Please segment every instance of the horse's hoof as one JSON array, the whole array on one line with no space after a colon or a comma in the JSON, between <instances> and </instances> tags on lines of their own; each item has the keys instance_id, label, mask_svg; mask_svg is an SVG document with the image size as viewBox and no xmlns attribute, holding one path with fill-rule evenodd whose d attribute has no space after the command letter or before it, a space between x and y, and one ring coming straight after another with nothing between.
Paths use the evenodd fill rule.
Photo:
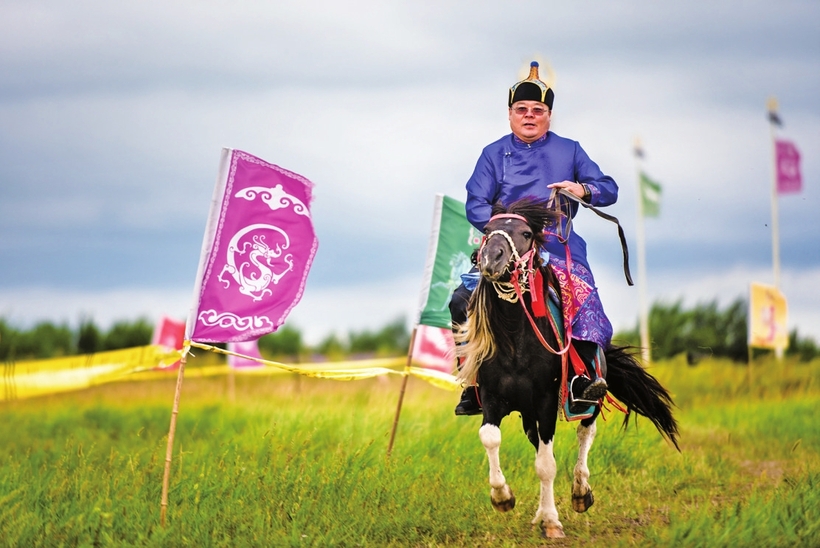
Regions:
<instances>
[{"instance_id":1,"label":"horse's hoof","mask_svg":"<svg viewBox=\"0 0 820 548\"><path fill-rule=\"evenodd\" d=\"M497 501L491 498L491 502L494 509L500 512L506 512L512 510L515 506L516 500L514 494L510 493L510 497L505 500Z\"/></svg>"},{"instance_id":2,"label":"horse's hoof","mask_svg":"<svg viewBox=\"0 0 820 548\"><path fill-rule=\"evenodd\" d=\"M580 496L572 495L572 504L573 510L578 513L582 513L589 509L594 503L594 497L591 489L585 494Z\"/></svg>"},{"instance_id":3,"label":"horse's hoof","mask_svg":"<svg viewBox=\"0 0 820 548\"><path fill-rule=\"evenodd\" d=\"M546 526L542 524L542 535L546 538L565 538L565 535L562 526L558 525L554 525Z\"/></svg>"}]
</instances>

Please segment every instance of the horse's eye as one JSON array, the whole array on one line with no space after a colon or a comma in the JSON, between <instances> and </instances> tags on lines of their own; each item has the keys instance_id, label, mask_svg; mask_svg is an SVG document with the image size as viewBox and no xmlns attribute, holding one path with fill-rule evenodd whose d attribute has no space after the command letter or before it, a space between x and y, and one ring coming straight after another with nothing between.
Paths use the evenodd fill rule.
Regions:
<instances>
[{"instance_id":1,"label":"horse's eye","mask_svg":"<svg viewBox=\"0 0 820 548\"><path fill-rule=\"evenodd\" d=\"M524 238L529 239L530 239L533 237L533 233L528 231L527 231L523 233Z\"/></svg>"}]
</instances>

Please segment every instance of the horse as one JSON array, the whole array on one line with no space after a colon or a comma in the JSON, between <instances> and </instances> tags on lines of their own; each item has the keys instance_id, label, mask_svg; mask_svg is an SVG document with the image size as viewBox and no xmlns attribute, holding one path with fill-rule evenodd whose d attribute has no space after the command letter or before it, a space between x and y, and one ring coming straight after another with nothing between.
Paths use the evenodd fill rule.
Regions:
<instances>
[{"instance_id":1,"label":"horse","mask_svg":"<svg viewBox=\"0 0 820 548\"><path fill-rule=\"evenodd\" d=\"M566 394L565 389L569 340L562 346L559 339L559 331L550 325L549 314L535 314L533 308L542 307L551 290L560 296L557 280L550 267L543 262L539 252L544 242L544 228L557 221L559 214L547 206L547 202L525 198L505 207L496 203L476 258L481 277L468 305L466 323L456 327L457 357L462 365L458 377L465 384L476 383L483 414L479 437L488 454L491 503L496 510L506 512L515 507L515 497L504 476L499 459L502 419L514 411L520 412L524 432L536 450L535 468L541 484L539 504L532 525L540 525L543 537L560 538L565 536L555 503L553 488L556 466L553 446L559 409ZM635 349L613 346L605 350L608 391L627 408L623 428L628 427L631 410L648 418L663 436L677 448L678 427L672 412L672 398L663 386L634 358ZM600 411L599 405L577 426L578 456L573 475L572 506L576 512L585 512L593 503L587 460L596 432L596 419Z\"/></svg>"}]
</instances>

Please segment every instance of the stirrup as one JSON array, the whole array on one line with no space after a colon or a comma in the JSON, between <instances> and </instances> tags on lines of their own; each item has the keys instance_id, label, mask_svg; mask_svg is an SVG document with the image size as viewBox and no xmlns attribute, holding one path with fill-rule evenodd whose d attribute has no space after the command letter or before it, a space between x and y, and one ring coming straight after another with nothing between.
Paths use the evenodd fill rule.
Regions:
<instances>
[{"instance_id":1,"label":"stirrup","mask_svg":"<svg viewBox=\"0 0 820 548\"><path fill-rule=\"evenodd\" d=\"M576 397L574 393L574 385L576 380L581 379L589 380L588 378L577 374L570 382L569 393L571 403L575 404L598 405L599 400L606 396L608 386L604 378L598 377L591 381L589 385L585 387L581 395Z\"/></svg>"}]
</instances>

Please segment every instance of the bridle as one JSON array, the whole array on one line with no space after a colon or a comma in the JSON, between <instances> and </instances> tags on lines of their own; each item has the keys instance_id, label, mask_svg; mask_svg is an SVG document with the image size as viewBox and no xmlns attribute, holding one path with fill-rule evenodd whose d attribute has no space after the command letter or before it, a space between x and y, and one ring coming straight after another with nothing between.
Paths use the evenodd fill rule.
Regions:
<instances>
[{"instance_id":1,"label":"bridle","mask_svg":"<svg viewBox=\"0 0 820 548\"><path fill-rule=\"evenodd\" d=\"M551 347L539 330L532 315L523 300L523 293L531 292L532 305L537 317L547 316L557 340L561 338L553 316L549 313L543 290L543 278L539 267L534 267L534 260L538 252L537 246L534 240L529 250L520 255L512 238L506 231L499 229L492 231L483 238L478 254L479 258L485 245L493 236L500 235L504 237L510 246L512 257L505 267L505 272L510 272L510 281L506 282L498 281L491 282L499 298L511 303L520 303L537 337L543 346L550 352L557 355L563 355L569 350L571 342L571 326L565 326L566 334L564 347L556 349ZM488 223L501 218L513 218L529 224L525 217L515 214L499 214L492 217Z\"/></svg>"},{"instance_id":2,"label":"bridle","mask_svg":"<svg viewBox=\"0 0 820 548\"><path fill-rule=\"evenodd\" d=\"M534 242L528 251L521 256L509 233L501 229L497 229L484 236L479 251L479 258L485 245L493 236L500 235L506 239L511 249L512 257L505 267L504 272L510 274L510 282L495 281L491 282L499 298L511 303L519 302L520 292L529 291L533 270L533 264L536 251L536 246ZM514 218L527 223L526 219L522 216L513 214L500 214L492 217L489 222L501 218ZM522 291L516 292L513 280L517 280Z\"/></svg>"}]
</instances>

